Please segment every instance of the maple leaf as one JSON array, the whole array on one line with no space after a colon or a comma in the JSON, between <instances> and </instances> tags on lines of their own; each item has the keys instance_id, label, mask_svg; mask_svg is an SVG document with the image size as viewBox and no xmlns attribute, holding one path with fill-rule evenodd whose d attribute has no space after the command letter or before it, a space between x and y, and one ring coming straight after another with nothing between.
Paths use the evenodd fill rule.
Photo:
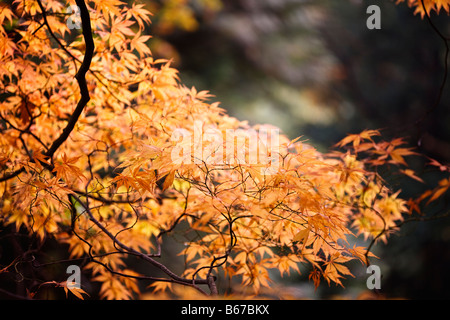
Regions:
<instances>
[{"instance_id":1,"label":"maple leaf","mask_svg":"<svg viewBox=\"0 0 450 320\"><path fill-rule=\"evenodd\" d=\"M56 173L57 178L61 178L65 181L68 182L73 178L79 179L81 181L87 180L80 168L74 164L82 157L78 156L70 158L64 153L60 161L56 161L54 167L53 172L57 172Z\"/></svg>"},{"instance_id":2,"label":"maple leaf","mask_svg":"<svg viewBox=\"0 0 450 320\"><path fill-rule=\"evenodd\" d=\"M400 172L404 174L413 179L422 183L424 183L424 180L416 175L414 171L410 169L401 169Z\"/></svg>"},{"instance_id":3,"label":"maple leaf","mask_svg":"<svg viewBox=\"0 0 450 320\"><path fill-rule=\"evenodd\" d=\"M167 291L171 291L172 287L173 286L171 282L161 281L157 282L155 282L149 285L148 288L153 288L153 292L157 294L159 294L163 293Z\"/></svg>"},{"instance_id":4,"label":"maple leaf","mask_svg":"<svg viewBox=\"0 0 450 320\"><path fill-rule=\"evenodd\" d=\"M35 163L42 168L42 163L49 165L50 165L49 158L49 157L44 155L44 153L43 149L37 149L33 154L33 158L37 160L39 160Z\"/></svg>"},{"instance_id":5,"label":"maple leaf","mask_svg":"<svg viewBox=\"0 0 450 320\"><path fill-rule=\"evenodd\" d=\"M448 13L450 12L450 0L406 0L409 6L411 7L415 7L415 14L419 13L423 19L425 15L430 15L432 10L438 13L442 10L442 9ZM405 0L396 0L397 3L405 2Z\"/></svg>"},{"instance_id":6,"label":"maple leaf","mask_svg":"<svg viewBox=\"0 0 450 320\"><path fill-rule=\"evenodd\" d=\"M407 165L407 164L403 157L416 154L415 152L411 151L411 149L403 148L392 148L394 147L387 149L387 152L392 159L391 162L396 164L400 164Z\"/></svg>"},{"instance_id":7,"label":"maple leaf","mask_svg":"<svg viewBox=\"0 0 450 320\"><path fill-rule=\"evenodd\" d=\"M315 288L316 291L319 286L321 281L321 279L322 272L320 271L316 268L315 268L310 272L309 277L310 281L312 278Z\"/></svg>"},{"instance_id":8,"label":"maple leaf","mask_svg":"<svg viewBox=\"0 0 450 320\"><path fill-rule=\"evenodd\" d=\"M128 19L132 17L134 17L138 23L140 29L144 29L146 25L150 24L151 20L150 17L151 13L146 9L144 7L146 6L143 4L139 4L133 3L131 7L127 10L127 14L126 18Z\"/></svg>"},{"instance_id":9,"label":"maple leaf","mask_svg":"<svg viewBox=\"0 0 450 320\"><path fill-rule=\"evenodd\" d=\"M450 179L449 179L446 178L439 181L439 187L437 188L431 193L432 195L429 200L428 203L429 203L436 200L444 194L450 187Z\"/></svg>"},{"instance_id":10,"label":"maple leaf","mask_svg":"<svg viewBox=\"0 0 450 320\"><path fill-rule=\"evenodd\" d=\"M135 35L131 41L131 49L135 49L139 54L142 58L143 57L147 55L152 53L151 52L147 44L145 43L152 37L150 36L141 36L140 32Z\"/></svg>"},{"instance_id":11,"label":"maple leaf","mask_svg":"<svg viewBox=\"0 0 450 320\"><path fill-rule=\"evenodd\" d=\"M173 170L168 173L168 174L163 176L163 177L158 179L157 184L159 184L161 191L164 191L171 187L174 181L176 171Z\"/></svg>"},{"instance_id":12,"label":"maple leaf","mask_svg":"<svg viewBox=\"0 0 450 320\"><path fill-rule=\"evenodd\" d=\"M422 213L421 208L420 210L419 203L421 201L418 201L412 198L410 198L407 203L408 209L409 207L408 213L411 214L415 211L420 214Z\"/></svg>"},{"instance_id":13,"label":"maple leaf","mask_svg":"<svg viewBox=\"0 0 450 320\"><path fill-rule=\"evenodd\" d=\"M18 108L20 116L20 118L22 122L22 124L27 125L30 121L32 117L33 112L37 107L36 105L31 102L27 100L22 100Z\"/></svg>"},{"instance_id":14,"label":"maple leaf","mask_svg":"<svg viewBox=\"0 0 450 320\"><path fill-rule=\"evenodd\" d=\"M429 165L434 166L439 168L439 170L444 172L446 171L450 172L450 166L448 165L441 164L441 163L434 159L428 158L430 160Z\"/></svg>"},{"instance_id":15,"label":"maple leaf","mask_svg":"<svg viewBox=\"0 0 450 320\"><path fill-rule=\"evenodd\" d=\"M3 25L6 18L12 25L15 16L12 10L10 9L6 3L0 3L0 12L1 10L0 19L0 25Z\"/></svg>"},{"instance_id":16,"label":"maple leaf","mask_svg":"<svg viewBox=\"0 0 450 320\"><path fill-rule=\"evenodd\" d=\"M310 231L309 229L305 229L300 231L294 236L293 241L296 242L303 243L303 245L306 245Z\"/></svg>"},{"instance_id":17,"label":"maple leaf","mask_svg":"<svg viewBox=\"0 0 450 320\"><path fill-rule=\"evenodd\" d=\"M66 281L59 283L59 286L62 286L64 289L66 296L67 297L68 297L68 293L69 291L77 297L78 299L83 300L84 300L83 294L84 294L88 296L90 295L87 293L82 289L67 283Z\"/></svg>"},{"instance_id":18,"label":"maple leaf","mask_svg":"<svg viewBox=\"0 0 450 320\"><path fill-rule=\"evenodd\" d=\"M329 285L331 281L335 282L338 285L344 287L340 279L343 278L343 275L346 275L354 277L348 268L341 263L349 261L352 258L342 256L338 251L331 256L329 261L325 262L326 267L322 276L328 281Z\"/></svg>"},{"instance_id":19,"label":"maple leaf","mask_svg":"<svg viewBox=\"0 0 450 320\"><path fill-rule=\"evenodd\" d=\"M358 134L351 134L346 136L346 137L336 144L336 146L341 147L346 145L352 143L354 148L358 147L361 143L361 140L367 140L372 141L372 136L376 136L380 135L379 131L375 130L366 130Z\"/></svg>"},{"instance_id":20,"label":"maple leaf","mask_svg":"<svg viewBox=\"0 0 450 320\"><path fill-rule=\"evenodd\" d=\"M128 300L132 298L132 293L127 289L126 284L122 281L115 275L109 273L101 272L103 273L93 278L94 281L97 281L102 283L100 291L101 295L110 300Z\"/></svg>"}]
</instances>

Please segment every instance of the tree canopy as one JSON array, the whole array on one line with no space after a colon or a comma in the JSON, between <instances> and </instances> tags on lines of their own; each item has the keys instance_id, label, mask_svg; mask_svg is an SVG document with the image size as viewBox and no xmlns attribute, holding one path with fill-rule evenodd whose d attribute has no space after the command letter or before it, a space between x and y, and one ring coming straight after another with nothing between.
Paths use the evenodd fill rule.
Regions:
<instances>
[{"instance_id":1,"label":"tree canopy","mask_svg":"<svg viewBox=\"0 0 450 320\"><path fill-rule=\"evenodd\" d=\"M202 297L206 295L257 296L269 293L272 283L270 272L276 270L282 275L303 274L318 287L323 283L343 286L344 279L353 275L347 265L353 259L369 266L376 258L371 252L374 242L385 241L408 219L422 219L427 206L442 199L450 187L449 166L424 156L401 137L386 139L382 130L370 129L348 135L328 152L321 152L301 137L291 139L272 125L253 125L229 115L209 92L183 85L170 60L154 58L147 44L152 38L143 31L151 21L151 14L143 4L127 4L117 0L76 1L77 10L70 1L16 1L1 4L0 51L0 200L2 237L13 245L0 266L6 289L14 285L10 277L20 277L22 289L16 294L28 298L40 297L45 288L64 287L80 299L96 293L91 284L75 288L65 286L67 275L59 276L50 270L56 265L80 265L91 283L98 283L98 297L108 299L135 299L146 293L179 297ZM406 199L385 177L385 171L422 184L421 173L410 164L417 157L441 175L438 184ZM407 3L423 16L432 11L449 11L449 0L411 1ZM172 237L184 245L178 249L182 267L172 268L164 261L165 245ZM67 248L67 257L54 257L52 245ZM368 245L361 245L358 239L368 240Z\"/></svg>"}]
</instances>

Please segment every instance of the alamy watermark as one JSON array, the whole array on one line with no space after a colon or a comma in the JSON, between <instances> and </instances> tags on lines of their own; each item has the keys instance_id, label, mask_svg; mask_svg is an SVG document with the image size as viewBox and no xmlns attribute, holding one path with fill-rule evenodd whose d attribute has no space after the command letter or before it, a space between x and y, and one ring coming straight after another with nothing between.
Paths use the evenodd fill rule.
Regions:
<instances>
[{"instance_id":1,"label":"alamy watermark","mask_svg":"<svg viewBox=\"0 0 450 320\"><path fill-rule=\"evenodd\" d=\"M381 10L379 6L377 5L371 5L367 7L366 13L371 15L367 18L366 25L369 30L377 29L381 29Z\"/></svg>"},{"instance_id":2,"label":"alamy watermark","mask_svg":"<svg viewBox=\"0 0 450 320\"><path fill-rule=\"evenodd\" d=\"M70 30L75 29L81 29L82 27L81 16L79 7L75 5L71 5L67 8L66 12L70 15L66 23L67 26Z\"/></svg>"},{"instance_id":3,"label":"alamy watermark","mask_svg":"<svg viewBox=\"0 0 450 320\"><path fill-rule=\"evenodd\" d=\"M195 121L194 124L193 132L182 128L175 129L171 136L171 140L175 145L171 153L171 160L176 164L207 164L220 166L221 165L249 165L260 166L262 174L274 174L278 171L280 164L280 133L279 129L262 127L258 129L231 129L221 130L216 127L206 125L201 121Z\"/></svg>"},{"instance_id":4,"label":"alamy watermark","mask_svg":"<svg viewBox=\"0 0 450 320\"><path fill-rule=\"evenodd\" d=\"M69 265L66 270L66 273L71 275L67 278L66 285L69 290L70 289L81 289L81 271L79 266L75 265Z\"/></svg>"},{"instance_id":5,"label":"alamy watermark","mask_svg":"<svg viewBox=\"0 0 450 320\"><path fill-rule=\"evenodd\" d=\"M371 290L376 289L381 289L381 270L379 266L377 265L370 265L365 272L372 275L367 278L366 284L367 288Z\"/></svg>"}]
</instances>

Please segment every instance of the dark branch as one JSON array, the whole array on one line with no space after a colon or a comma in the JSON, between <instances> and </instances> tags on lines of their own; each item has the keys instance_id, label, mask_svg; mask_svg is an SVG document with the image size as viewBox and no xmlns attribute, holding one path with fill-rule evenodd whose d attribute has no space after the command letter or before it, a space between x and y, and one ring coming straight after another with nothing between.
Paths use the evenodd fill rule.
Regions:
<instances>
[{"instance_id":1,"label":"dark branch","mask_svg":"<svg viewBox=\"0 0 450 320\"><path fill-rule=\"evenodd\" d=\"M67 125L61 134L53 143L49 149L44 155L50 157L52 157L57 150L67 139L74 128L82 112L90 99L89 91L88 90L85 76L90 67L95 48L91 28L90 15L85 3L83 0L76 0L76 4L80 9L80 13L82 22L83 34L86 46L85 54L82 65L75 76L78 82L80 89L81 97L74 112L71 116Z\"/></svg>"},{"instance_id":2,"label":"dark branch","mask_svg":"<svg viewBox=\"0 0 450 320\"><path fill-rule=\"evenodd\" d=\"M441 101L442 97L444 91L448 76L448 61L450 53L449 39L438 29L431 19L430 14L426 9L424 2L424 0L421 0L421 4L424 11L425 11L425 15L430 25L437 35L441 38L445 45L446 50L444 60L444 73L438 95L435 102L433 106L427 110L423 116L418 120L417 119L416 125L420 125L425 119L427 117L437 109Z\"/></svg>"},{"instance_id":3,"label":"dark branch","mask_svg":"<svg viewBox=\"0 0 450 320\"><path fill-rule=\"evenodd\" d=\"M85 3L83 0L76 0L76 4L79 5L83 31L82 31L86 46L84 58L80 68L75 76L80 88L81 97L73 113L69 119L68 123L59 137L54 141L50 147L43 155L51 158L62 144L66 141L73 130L79 118L85 107L90 100L90 97L85 76L89 69L93 56L95 47L93 39L89 12ZM37 1L42 11L44 22L51 35L60 46L74 59L76 59L67 49L54 34L51 29L46 17L46 12L40 0ZM5 175L0 178L0 182L3 182L13 178L25 171L25 167L23 167L15 171ZM51 171L54 167L43 162L42 165Z\"/></svg>"},{"instance_id":4,"label":"dark branch","mask_svg":"<svg viewBox=\"0 0 450 320\"><path fill-rule=\"evenodd\" d=\"M89 217L90 220L103 232L117 245L126 253L134 255L139 257L148 262L162 271L170 277L174 282L182 284L190 285L198 289L197 284L209 284L209 279L191 280L187 279L179 276L174 273L163 264L157 261L148 255L141 252L137 251L130 247L129 247L120 241L94 217L88 206L83 202L76 195L72 195L76 200L78 202L82 205L85 212ZM203 292L202 290L199 291Z\"/></svg>"},{"instance_id":5,"label":"dark branch","mask_svg":"<svg viewBox=\"0 0 450 320\"><path fill-rule=\"evenodd\" d=\"M43 15L44 22L39 28L34 31L34 34L38 30L43 26L45 25L47 28L49 32L52 37L58 44L72 59L76 69L77 67L75 61L78 60L61 42L55 35L52 30L48 22L47 18L47 14L43 5L41 1L42 0L37 0L38 4L42 12L42 17Z\"/></svg>"}]
</instances>

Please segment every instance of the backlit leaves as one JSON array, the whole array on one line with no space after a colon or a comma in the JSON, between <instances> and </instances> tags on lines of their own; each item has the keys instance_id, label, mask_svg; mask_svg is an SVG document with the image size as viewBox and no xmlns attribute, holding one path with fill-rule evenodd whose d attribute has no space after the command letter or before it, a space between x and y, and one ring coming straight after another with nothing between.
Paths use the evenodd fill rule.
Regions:
<instances>
[{"instance_id":1,"label":"backlit leaves","mask_svg":"<svg viewBox=\"0 0 450 320\"><path fill-rule=\"evenodd\" d=\"M450 0L406 0L409 6L415 8L414 14L415 12L415 14L419 13L423 19L426 14L430 15L432 11L434 11L439 14L442 10L447 12L448 14L450 11ZM396 0L397 3L404 2L405 2L405 0Z\"/></svg>"},{"instance_id":2,"label":"backlit leaves","mask_svg":"<svg viewBox=\"0 0 450 320\"><path fill-rule=\"evenodd\" d=\"M25 229L42 242L50 238L68 246L70 259L86 258L88 262L84 267L100 285L99 296L108 299L132 299L141 296L138 278L146 277L127 266L127 258L139 256L143 261L160 256L165 237L172 236L185 245L179 251L181 275L174 275L152 259L150 265L165 273L166 278L154 279L148 288L155 294L176 293L178 286L188 284L194 291L207 276L224 277L254 297L272 286L271 271L278 270L281 275L302 274L302 264L313 268L308 277L316 287L323 281L343 286L345 278L353 275L346 265L351 260L367 261L372 255L365 247L352 245L350 239L360 236L373 241L385 241L403 220L403 214L421 210L419 206L437 201L447 193L450 184L447 177L416 198L407 201L377 173L380 168L393 167L402 175L424 184L424 180L408 164L408 159L417 155L401 138L384 141L379 131L371 130L349 135L336 145L342 149L325 154L298 138L292 140L280 133L277 146L262 136L251 142L249 133L276 129L265 126L254 126L227 115L210 93L183 86L169 60L153 60L147 44L152 38L143 33L151 15L142 4L127 5L117 0L89 1L96 53L86 77L91 98L67 140L51 157L47 151L64 129L80 98L79 89L74 78L84 55L84 41L78 30L67 28L65 11L70 2L45 1L52 31L66 49L56 43L35 1L15 1L11 8L2 5L0 15L0 91L7 96L0 104L1 128L0 142L1 198L0 220L3 224ZM176 12L185 29L196 27L183 1L165 1L167 12ZM448 173L447 165L431 160L430 165ZM77 298L85 298L85 291L68 288ZM173 28L173 17L165 16L165 29ZM445 2L435 2L435 8L449 10ZM219 1L204 1L205 5L219 7ZM221 153L224 147L231 143L233 148ZM21 27L7 29L12 23ZM271 167L274 158L278 165Z\"/></svg>"}]
</instances>

